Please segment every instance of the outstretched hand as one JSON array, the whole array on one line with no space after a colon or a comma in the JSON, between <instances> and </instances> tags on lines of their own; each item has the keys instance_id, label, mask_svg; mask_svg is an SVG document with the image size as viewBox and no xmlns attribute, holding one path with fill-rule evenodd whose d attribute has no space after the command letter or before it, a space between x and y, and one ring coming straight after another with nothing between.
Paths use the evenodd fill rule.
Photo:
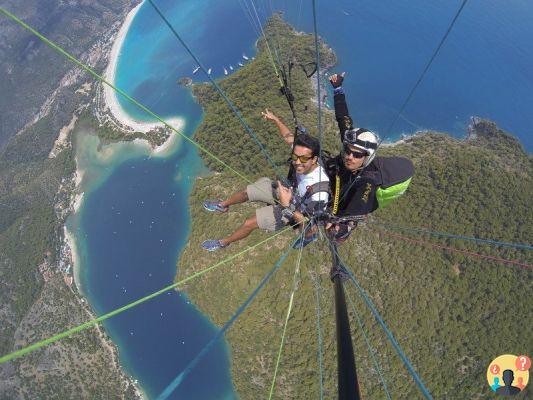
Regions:
<instances>
[{"instance_id":1,"label":"outstretched hand","mask_svg":"<svg viewBox=\"0 0 533 400\"><path fill-rule=\"evenodd\" d=\"M265 112L261 112L262 115L265 120L269 120L274 121L278 120L278 117L270 111L267 109L265 109Z\"/></svg>"},{"instance_id":2,"label":"outstretched hand","mask_svg":"<svg viewBox=\"0 0 533 400\"><path fill-rule=\"evenodd\" d=\"M341 86L342 86L343 80L344 80L345 72L340 73L342 74L335 74L330 76L329 79L333 87L333 88L337 88Z\"/></svg>"}]
</instances>

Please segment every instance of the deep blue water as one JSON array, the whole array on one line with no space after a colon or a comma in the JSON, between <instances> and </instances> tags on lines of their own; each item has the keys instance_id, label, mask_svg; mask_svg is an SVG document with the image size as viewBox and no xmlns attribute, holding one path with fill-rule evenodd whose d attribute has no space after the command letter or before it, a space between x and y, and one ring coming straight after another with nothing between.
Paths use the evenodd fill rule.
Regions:
<instances>
[{"instance_id":1,"label":"deep blue water","mask_svg":"<svg viewBox=\"0 0 533 400\"><path fill-rule=\"evenodd\" d=\"M206 80L205 75L200 70L195 76L191 73L196 66L193 60L173 35L150 5L145 3L137 14L124 44L117 71L116 84L162 116L185 116L189 119L197 119L199 110L190 95L190 90L175 83L182 76L193 77L196 82ZM158 6L206 67L212 69L212 76L216 78L224 76L223 65L229 70L229 64L237 68L238 61L244 62L243 54L249 55L254 52L254 35L250 25L225 23L236 19L235 13L240 11L237 1L223 2L200 0L182 0L178 2L165 0L157 2ZM120 99L123 107L129 114L141 119L152 119L125 99Z\"/></svg>"},{"instance_id":2,"label":"deep blue water","mask_svg":"<svg viewBox=\"0 0 533 400\"><path fill-rule=\"evenodd\" d=\"M475 115L493 120L518 137L530 152L533 148L533 51L531 44L533 36L533 2L525 0L498 1L487 0L468 2L454 28L421 84L403 113L404 119L392 128L389 139L396 139L401 132L410 133L417 129L434 129L462 136L470 116ZM339 70L348 71L347 87L352 114L360 126L370 126L386 137L388 127L437 46L461 2L457 0L426 1L422 0L396 1L365 1L338 0L329 2L322 2L318 30L338 53L340 60ZM312 29L307 21L303 29ZM338 8L331 10L333 3ZM310 16L301 20L310 21Z\"/></svg>"},{"instance_id":3,"label":"deep blue water","mask_svg":"<svg viewBox=\"0 0 533 400\"><path fill-rule=\"evenodd\" d=\"M82 255L83 288L97 313L103 313L164 287L172 282L179 253L186 242L189 229L188 201L192 180L183 178L199 173L199 159L188 143L167 158L135 157L112 166L109 177L88 191L80 215L77 236ZM389 138L420 129L437 129L461 136L471 114L490 118L520 138L528 150L532 150L533 102L533 53L530 43L533 33L533 2L515 0L503 1L470 1L459 19L454 30ZM457 0L364 1L335 0L318 2L318 31L337 51L340 63L336 71L347 71L345 86L352 114L358 125L373 128L384 136L386 129L435 48L461 1ZM106 321L105 326L120 350L121 363L139 382L150 397L156 396L213 335L214 327L179 294L171 292ZM117 85L163 116L181 116L187 121L185 133L191 134L203 115L187 89L176 85L176 79L190 75L195 65L148 4L143 4L125 40L117 73ZM222 66L237 65L244 53L252 57L256 34L237 1L193 0L158 0L160 7L205 65L212 68L214 77L223 77ZM226 346L222 342L195 370L175 394L173 398L216 399L233 396ZM300 14L299 1L273 1L273 9L284 9L286 18L301 30L312 31L310 2L305 2ZM149 118L124 101L123 107L136 118ZM270 10L263 1L255 1L259 13L263 18ZM200 71L193 79L204 79Z\"/></svg>"},{"instance_id":4,"label":"deep blue water","mask_svg":"<svg viewBox=\"0 0 533 400\"><path fill-rule=\"evenodd\" d=\"M166 159L138 157L117 165L108 179L90 193L81 211L78 237L85 237L80 243L80 255L83 267L82 287L98 315L103 314L160 289L174 281L178 253L186 242L190 224L187 206L192 181L199 168L197 155L185 147ZM105 323L106 329L120 349L121 363L140 383L149 396L155 397L215 333L214 328L188 301L186 297L173 290L110 319ZM213 392L220 398L232 392L229 371L228 357L223 342L211 352L209 359L199 365L174 394L174 398L200 399L213 398ZM210 375L210 387L203 384L206 374Z\"/></svg>"},{"instance_id":5,"label":"deep blue water","mask_svg":"<svg viewBox=\"0 0 533 400\"><path fill-rule=\"evenodd\" d=\"M533 2L526 0L511 0L504 3L497 0L471 1L467 4L438 56L398 122L389 133L387 129L436 47L460 4L461 0L420 0L400 1L340 0L318 1L318 31L337 52L340 62L336 70L348 72L345 85L352 114L359 125L369 127L391 140L397 139L401 133L409 133L422 129L436 129L462 137L470 116L475 115L491 119L518 137L530 152L533 147L533 47L530 42L533 37ZM189 115L191 101L185 90L174 83L180 76L190 76L195 64L149 5L145 4L138 14L127 41L119 67L118 84L164 115ZM159 0L158 4L205 66L213 67L213 77L223 77L222 66L236 65L244 51L250 56L257 36L238 1L190 0L173 1ZM286 19L300 30L313 32L311 2L290 1L282 0L255 1L260 17L268 15L271 9L284 11ZM130 113L139 115L135 107L122 103ZM204 80L203 72L197 72L194 80Z\"/></svg>"}]
</instances>

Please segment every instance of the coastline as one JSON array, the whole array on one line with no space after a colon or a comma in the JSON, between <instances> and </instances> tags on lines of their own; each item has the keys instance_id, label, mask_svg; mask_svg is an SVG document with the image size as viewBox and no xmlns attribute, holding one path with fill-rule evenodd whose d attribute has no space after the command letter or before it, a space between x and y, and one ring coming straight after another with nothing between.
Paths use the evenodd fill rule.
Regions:
<instances>
[{"instance_id":1,"label":"coastline","mask_svg":"<svg viewBox=\"0 0 533 400\"><path fill-rule=\"evenodd\" d=\"M73 234L65 224L63 228L64 230L64 236L66 245L69 247L71 256L70 259L72 267L72 274L75 286L81 294L82 298L87 297L83 293L80 283L79 256L77 249L76 242Z\"/></svg>"},{"instance_id":2,"label":"coastline","mask_svg":"<svg viewBox=\"0 0 533 400\"><path fill-rule=\"evenodd\" d=\"M165 125L160 122L150 122L137 120L133 118L124 111L120 104L116 93L112 88L103 83L103 108L108 109L111 114L118 122L134 131L146 133L154 129L163 127ZM135 17L144 3L143 1L132 9L127 15L115 38L108 60L108 64L104 73L104 76L107 81L114 85L115 81L116 70L120 56L121 49L128 32ZM184 119L175 117L167 119L166 122L173 127L178 130L182 129L184 125Z\"/></svg>"},{"instance_id":3,"label":"coastline","mask_svg":"<svg viewBox=\"0 0 533 400\"><path fill-rule=\"evenodd\" d=\"M79 250L77 244L75 233L75 229L66 220L63 226L63 244L61 248L59 264L60 270L62 271L65 282L77 300L78 304L87 315L88 319L92 320L97 317L90 305L81 285L81 276ZM125 388L132 387L136 398L141 400L149 398L136 380L125 372L120 364L118 347L112 341L100 324L96 324L95 329L102 346L109 355L114 366L119 371L122 376L122 383ZM75 218L80 209L84 196L84 192L78 192L81 183L83 173L77 170L67 185L73 185L74 187L67 201L68 219ZM63 210L62 206L58 203L58 210L61 214ZM70 274L72 280L69 283L67 278Z\"/></svg>"},{"instance_id":4,"label":"coastline","mask_svg":"<svg viewBox=\"0 0 533 400\"><path fill-rule=\"evenodd\" d=\"M111 117L121 124L124 131L130 130L147 133L155 129L160 129L165 126L161 123L137 121L123 110L113 89L103 84L103 109L108 111ZM63 226L64 243L68 250L69 259L72 270L73 287L78 294L78 298L80 303L91 318L97 318L89 304L81 283L82 268L75 228L66 223ZM130 26L144 2L143 0L129 12L114 39L111 52L108 56L107 65L104 75L109 82L114 84L115 78L115 72L120 56L120 51ZM116 367L120 369L125 375L126 383L134 387L136 397L140 399L149 398L138 381L124 371L120 364L118 348L103 331L102 327L97 325L96 329L104 347L111 353ZM85 170L80 168L76 160L76 171L72 179L74 188L70 197L70 218L75 221L79 216L85 197L84 179ZM159 157L165 157L174 151L181 141L179 135L171 131L164 143L155 147L146 139L135 139L131 143L142 148L146 149L148 156ZM173 118L165 121L175 129L180 130L185 126L185 121L180 118ZM71 148L76 153L75 146Z\"/></svg>"},{"instance_id":5,"label":"coastline","mask_svg":"<svg viewBox=\"0 0 533 400\"><path fill-rule=\"evenodd\" d=\"M77 155L75 153L76 167L76 171L72 179L74 186L71 197L70 204L70 216L76 220L79 213L85 197L85 192L88 188L84 183L85 170L80 165ZM168 137L163 144L153 148L146 139L135 139L130 143L141 149L145 150L147 156L161 158L167 157L175 151L181 142L179 136L173 132ZM69 246L71 253L71 261L74 281L76 286L85 298L81 285L80 274L80 259L77 249L75 232L69 230L68 224L64 224L64 231L65 243ZM120 143L111 144L109 149L110 153L107 160L112 159L116 151L121 151L116 147L120 147ZM94 150L100 153L105 152L105 148L100 150ZM76 149L72 150L76 153Z\"/></svg>"},{"instance_id":6,"label":"coastline","mask_svg":"<svg viewBox=\"0 0 533 400\"><path fill-rule=\"evenodd\" d=\"M124 50L127 46L127 44L130 39L126 39L128 32L130 32L130 38L132 32L128 30L133 27L134 30L141 17L144 13L137 14L140 10L140 6L144 4L144 0L135 2L137 3L141 3L136 6L130 5L130 11L124 10L121 16L121 21L119 20L115 27L111 40L111 42L108 42L106 54L103 56L108 59L104 61L104 67L106 71L110 68L113 68L113 78L110 82L114 82L117 77L120 81L120 75L121 71L117 69L120 65L121 59L123 64L127 64L124 62L128 57L123 50L122 52L123 58L120 58L121 54L120 48ZM64 232L65 241L70 247L71 251L72 269L72 273L75 283L73 289L79 288L80 294L77 298L84 302L86 309L90 311L91 308L87 301L88 297L84 295L81 291L80 285L84 278L85 273L92 267L86 264L84 260L84 253L85 255L84 246L85 242L82 235L77 231L75 224L64 224L63 228ZM103 109L107 109L107 113L111 118L115 117L125 125L120 129L126 132L131 132L130 129L136 129L135 125L136 123L143 124L141 121L137 121L133 120L131 116L127 115L127 110L130 110L129 104L124 103L120 103L123 99L118 98L119 95L115 93L112 89L106 87L104 84L100 89L101 96ZM91 176L90 169L76 169L76 173L74 176L75 190L71 192L70 200L71 210L70 209L71 214L76 215L79 217L83 213L87 213L84 208L80 208L82 204L86 206L90 205L90 202L84 203L83 201L88 198L89 195L91 195L92 190L86 187L85 183L82 183L82 179L84 171L86 172L84 180L87 181L92 181ZM175 134L171 131L168 135L165 131L166 137L161 137L162 140L156 144L152 143L151 148L147 150L151 156L158 157L167 157L170 152L172 152L175 147L172 143L177 143L183 141L178 137L171 137ZM121 348L122 344L119 347L120 341L117 341L117 343L113 343L110 338L105 339L105 330L103 325L97 325L94 329L98 331L99 335L102 335L103 344L105 348L110 347L116 352L116 358L117 362L119 361L118 354L118 349ZM149 140L144 139L136 139L131 142L130 149L134 149L135 152L138 149L146 149L150 144L151 139L155 136L153 134L153 130L144 134L143 137L148 137ZM396 141L388 142L383 142L383 147L392 147L397 145L402 144L408 143L410 136L405 139L402 135L402 139L398 138ZM259 358L254 361L258 364L264 369L264 360L263 355L269 356L268 349L265 345L266 350L257 352L260 354ZM239 329L244 334L246 334L250 337L254 338L256 342L259 342L255 334L250 334L249 331ZM127 374L125 366L117 364L116 368L122 370L125 375L129 375ZM284 375L285 371L281 370L282 374L279 378L284 378L279 382L286 382L286 377L291 375ZM123 34L123 37L119 37L119 30L122 31L123 25L128 25ZM187 196L189 203L193 203L193 194L191 193ZM182 251L185 252L191 240L190 236L187 240L187 243ZM463 271L458 266L454 265L454 270L457 269L457 275ZM269 325L275 325L276 322L275 317L269 321ZM102 154L107 154L105 151L107 144L102 144L101 148L103 149ZM106 89L110 91L109 97L107 97L107 93L104 98L104 89ZM113 55L112 56L111 49L115 50L115 45L117 48L117 54ZM197 185L200 181L201 177L198 177L196 183L194 180L192 185ZM235 355L228 354L229 360L234 360ZM171 118L168 121L173 124L180 123L180 120L172 122ZM189 211L189 215L191 220L190 225L192 226L192 211ZM130 21L127 20L134 10L135 12ZM115 109L114 111L110 105L113 101ZM185 177L181 177L182 172L180 169L179 174L181 179L185 179ZM139 17L134 25L133 22L136 16ZM94 318L95 316L89 313L89 318ZM232 353L239 355L238 350L237 350ZM186 348L190 346L190 342L187 342ZM188 297L185 293L183 298L188 299ZM316 274L314 282L318 282ZM159 131L162 131L163 129L168 130L165 128L159 128ZM300 322L298 320L298 327L301 328ZM114 148L115 145L109 147L110 150ZM115 148L125 149L125 147L117 147ZM113 155L109 156L109 160L113 158ZM84 285L87 292L88 285ZM116 43L116 42L121 42L117 47ZM190 124L186 127L190 130ZM206 296L206 302L210 298ZM386 284L391 283L385 280ZM120 146L124 146L119 142L118 142ZM115 168L112 165L110 168L111 169ZM324 333L324 337L327 337L326 333ZM237 339L234 343L239 343ZM314 343L309 343L310 347ZM259 375L254 374L254 378ZM130 376L132 381L134 376ZM321 100L317 98L316 102ZM287 350L290 350L290 347L287 347ZM423 135L424 131L419 134ZM391 368L396 367L394 364ZM132 115L136 115L136 113L132 113ZM120 150L121 154L124 150ZM217 181L217 185L221 184ZM267 319L270 315L266 315ZM202 211L201 206L199 211ZM215 172L216 175L220 173ZM382 293L379 291L378 295ZM308 371L312 369L309 367ZM146 395L142 397L147 398ZM87 193L82 192L85 190ZM184 121L187 121L186 117ZM418 132L414 133L418 135ZM273 295L268 297L274 297ZM289 328L289 334L290 332L290 326ZM366 358L364 361L368 361ZM248 381L252 381L250 378ZM117 139L120 140L125 140L123 139ZM83 196L86 194L88 196ZM269 246L270 251L271 246ZM353 250L351 254L353 255ZM234 368L232 365L232 370ZM118 118L122 117L123 119ZM274 321L274 324L271 323ZM312 82L314 81L312 78ZM74 155L76 154L74 151ZM192 231L192 227L190 228ZM302 315L301 313L298 315ZM250 354L252 353L250 350ZM327 365L326 363L323 365ZM302 378L302 382L304 381ZM232 380L233 382L233 375ZM264 333L260 332L262 334ZM229 351L229 345L228 348Z\"/></svg>"},{"instance_id":7,"label":"coastline","mask_svg":"<svg viewBox=\"0 0 533 400\"><path fill-rule=\"evenodd\" d=\"M72 190L69 202L69 216L70 224L67 220L63 225L64 249L63 253L66 257L65 262L71 265L73 284L71 290L75 293L79 303L86 313L90 320L98 318L91 306L87 295L84 291L81 282L82 265L78 245L78 239L76 236L75 228L83 202L85 198L85 191L82 191L82 184L85 171L80 169L77 164L76 172L72 178L74 189ZM105 328L100 324L96 324L95 328L103 346L112 357L112 361L115 367L120 370L124 377L123 385L133 387L136 398L142 400L149 398L137 380L127 372L122 366L120 362L119 351L118 347L105 332ZM149 145L146 140L142 140L144 146ZM156 154L153 148L151 154ZM168 139L165 143L172 142Z\"/></svg>"}]
</instances>

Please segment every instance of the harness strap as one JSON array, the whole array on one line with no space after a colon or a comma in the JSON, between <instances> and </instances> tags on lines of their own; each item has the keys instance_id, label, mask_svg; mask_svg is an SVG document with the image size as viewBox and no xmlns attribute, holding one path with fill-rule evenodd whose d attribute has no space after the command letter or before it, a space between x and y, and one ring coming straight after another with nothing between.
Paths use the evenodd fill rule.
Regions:
<instances>
[{"instance_id":1,"label":"harness strap","mask_svg":"<svg viewBox=\"0 0 533 400\"><path fill-rule=\"evenodd\" d=\"M324 192L331 193L329 182L325 181L321 181L323 182L318 182L313 184L313 185L307 187L307 190L305 194L302 198L302 201L304 201L311 197L315 194L320 192Z\"/></svg>"},{"instance_id":2,"label":"harness strap","mask_svg":"<svg viewBox=\"0 0 533 400\"><path fill-rule=\"evenodd\" d=\"M310 211L312 210L317 211L322 208L326 207L326 202L322 201L308 201L314 194L322 192L331 193L329 182L324 181L318 182L312 185L308 186L306 191L304 195L299 199L298 203L298 207L305 205L306 210L302 211Z\"/></svg>"},{"instance_id":3,"label":"harness strap","mask_svg":"<svg viewBox=\"0 0 533 400\"><path fill-rule=\"evenodd\" d=\"M340 184L341 186L340 176L336 173L335 180L335 188L334 201L333 205L332 214L335 215L337 214L338 210L340 195Z\"/></svg>"}]
</instances>

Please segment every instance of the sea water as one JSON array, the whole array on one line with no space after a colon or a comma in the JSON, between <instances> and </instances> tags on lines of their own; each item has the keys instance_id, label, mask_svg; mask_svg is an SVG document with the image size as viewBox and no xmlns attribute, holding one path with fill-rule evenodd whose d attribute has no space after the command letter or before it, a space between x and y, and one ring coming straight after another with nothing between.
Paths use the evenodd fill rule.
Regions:
<instances>
[{"instance_id":1,"label":"sea water","mask_svg":"<svg viewBox=\"0 0 533 400\"><path fill-rule=\"evenodd\" d=\"M533 95L533 53L531 49L533 3L525 1L489 1L468 3L431 68L397 123L388 131L402 103L432 54L461 1L360 1L318 1L318 32L338 53L339 64L333 71L347 71L345 86L351 112L357 124L371 128L390 140L417 130L434 129L462 136L472 114L488 118L518 136L527 149L532 149ZM188 196L199 167L197 154L189 144L183 144L167 158L156 158L126 150L128 155L105 167L105 179L87 191L76 231L82 262L82 287L99 315L173 283L177 259L189 232ZM119 349L121 364L139 383L150 398L157 396L213 335L216 329L179 292L170 292L110 319L104 325ZM196 65L149 5L145 3L135 18L124 42L117 71L118 86L164 117L181 117L186 120L185 133L191 135L203 115L188 90L175 82L182 76L192 76L196 82L207 80L203 72L191 75ZM223 68L245 61L241 55L253 56L257 33L238 1L193 0L159 0L157 4L207 68L212 68L214 78L223 77ZM174 394L174 398L215 399L234 396L229 371L229 358L225 344L220 342ZM263 20L274 10L283 10L285 18L300 30L313 31L310 2L274 1L255 1L258 13ZM125 111L139 119L150 118L121 98Z\"/></svg>"},{"instance_id":2,"label":"sea water","mask_svg":"<svg viewBox=\"0 0 533 400\"><path fill-rule=\"evenodd\" d=\"M397 140L401 134L430 129L446 132L458 137L463 136L472 115L490 119L519 138L529 152L533 147L533 47L530 42L533 37L533 2L525 0L468 2L426 75L396 123L389 129L406 97L424 69L462 2L458 0L361 1L345 0L316 1L318 33L336 50L340 63L331 72L347 71L345 86L351 113L358 125L373 129L388 140ZM192 70L197 66L149 4L144 4L129 32L119 65L117 83L127 91L142 99L153 109L165 116L190 113L191 100L186 90L174 84L179 77L193 76L195 81L206 81L203 71L192 76ZM185 0L179 1L159 0L157 4L203 64L213 69L213 77L223 77L223 69L242 60L242 54L252 55L257 34L240 1ZM313 33L313 19L311 2L272 0L253 2L262 21L274 11L282 11L285 18L299 30ZM140 115L139 111L122 98L120 103L133 115Z\"/></svg>"}]
</instances>

